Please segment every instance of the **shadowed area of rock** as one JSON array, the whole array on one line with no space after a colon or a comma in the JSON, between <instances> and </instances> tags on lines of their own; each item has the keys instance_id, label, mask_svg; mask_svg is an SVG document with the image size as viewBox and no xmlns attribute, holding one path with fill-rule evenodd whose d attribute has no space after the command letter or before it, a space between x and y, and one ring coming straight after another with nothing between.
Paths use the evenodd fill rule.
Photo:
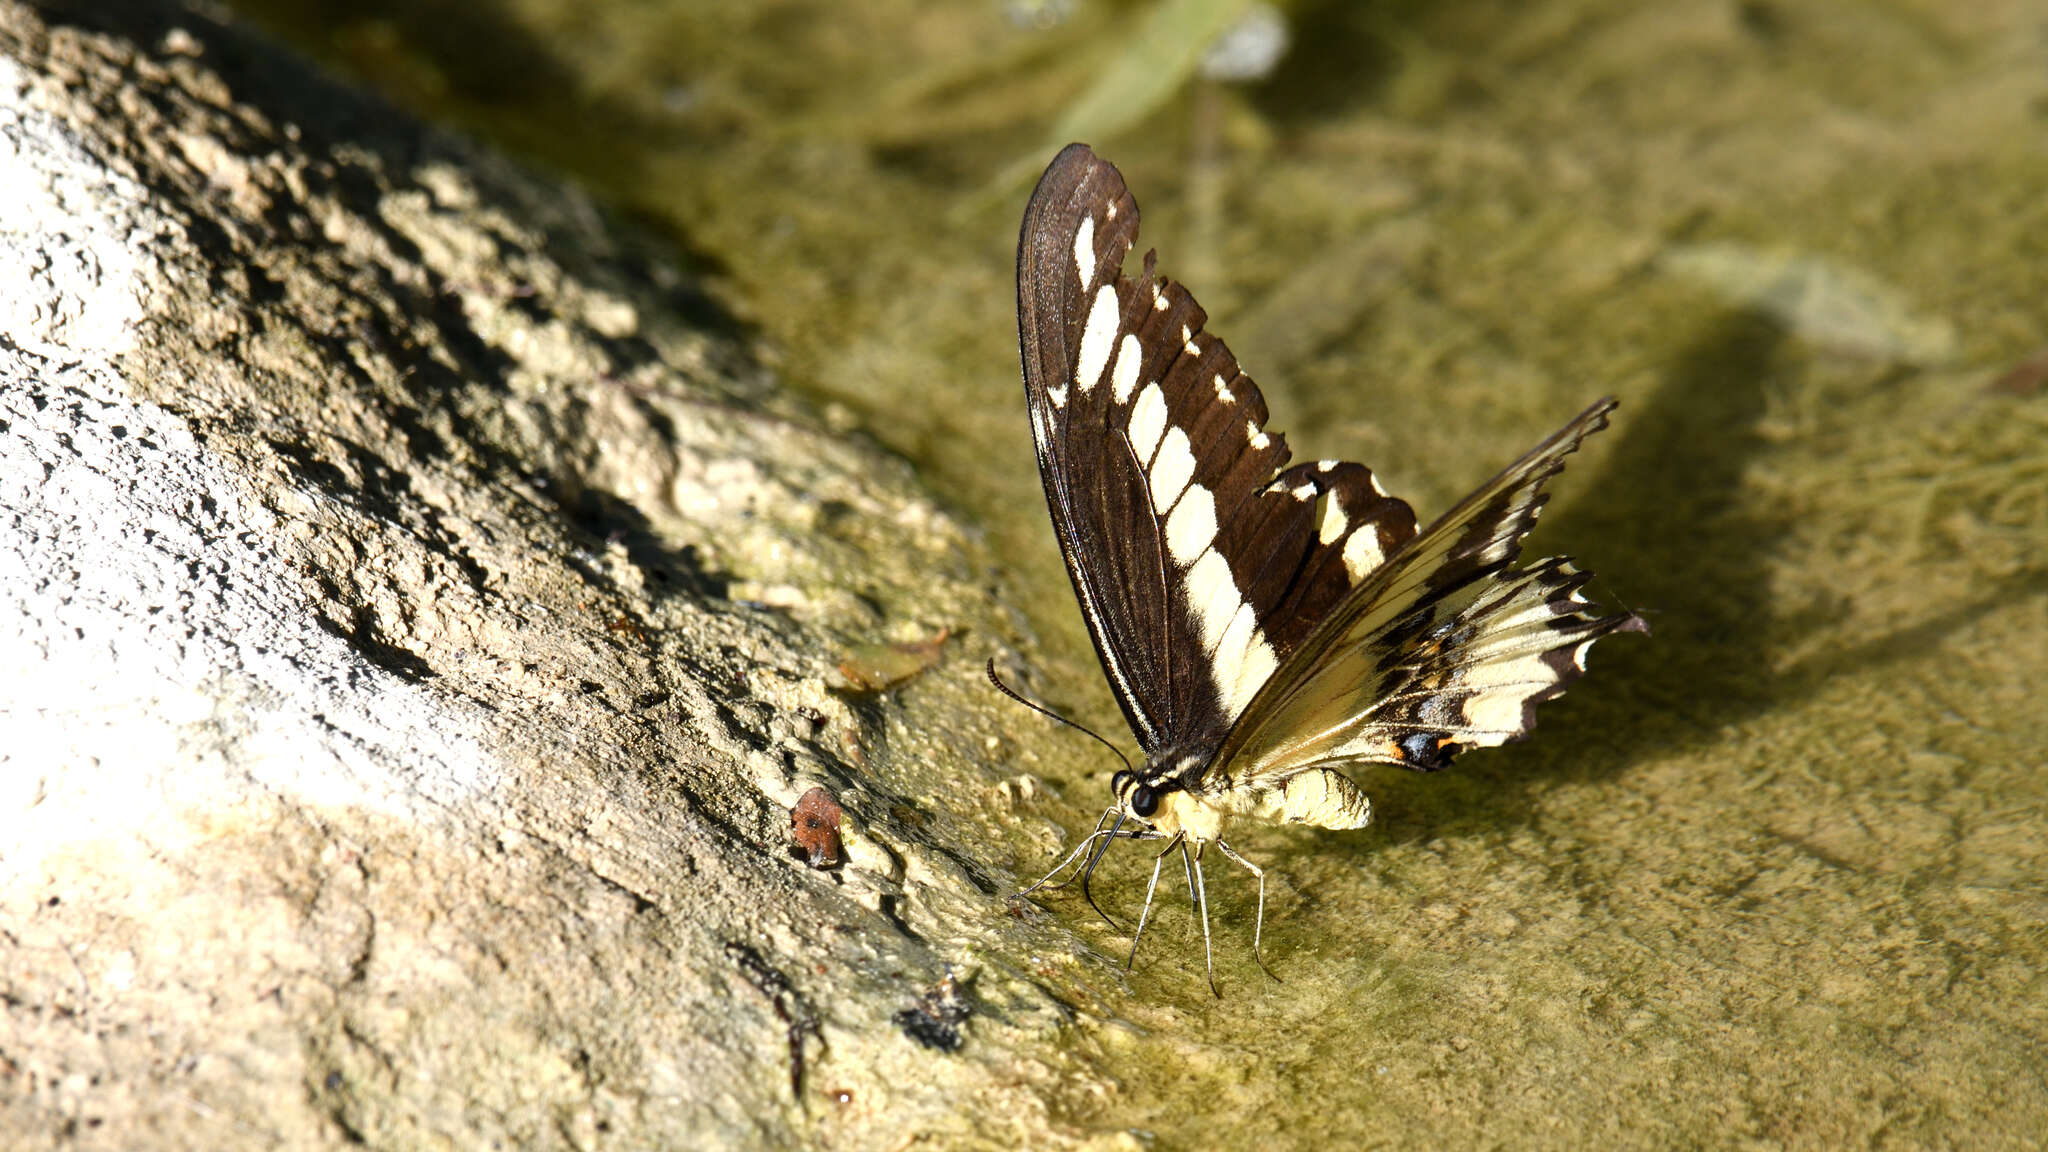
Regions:
<instances>
[{"instance_id":1,"label":"shadowed area of rock","mask_svg":"<svg viewBox=\"0 0 2048 1152\"><path fill-rule=\"evenodd\" d=\"M1020 832L998 770L1017 753L981 699L980 659L1021 631L985 587L979 545L922 495L900 462L828 431L788 398L674 255L638 240L582 199L323 80L245 33L164 4L26 7L0 3L0 316L0 728L0 1124L9 1147L485 1147L893 1145L917 1135L1068 1144L1046 1101L1088 1090L1089 1072L1043 1053L1067 1009L1039 982L1078 955L1041 917L1008 916L1009 859L1044 847ZM849 647L921 641L950 627L968 647L885 697L834 690L833 669ZM791 805L815 787L838 809L845 866L813 871L791 841ZM896 1024L940 989L961 1005L955 1050L937 1051Z\"/></svg>"}]
</instances>

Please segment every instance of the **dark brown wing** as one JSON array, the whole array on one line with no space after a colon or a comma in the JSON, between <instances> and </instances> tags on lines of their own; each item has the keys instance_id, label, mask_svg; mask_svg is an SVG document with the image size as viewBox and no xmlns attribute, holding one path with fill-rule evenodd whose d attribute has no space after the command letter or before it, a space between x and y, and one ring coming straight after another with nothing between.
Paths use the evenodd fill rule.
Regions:
<instances>
[{"instance_id":1,"label":"dark brown wing","mask_svg":"<svg viewBox=\"0 0 2048 1152\"><path fill-rule=\"evenodd\" d=\"M1138 231L1139 211L1117 170L1078 143L1063 150L1043 175L1024 214L1018 257L1020 344L1026 393L1042 480L1067 567L1103 667L1131 727L1148 754L1212 752L1269 675L1354 586L1415 533L1414 515L1405 503L1384 494L1363 465L1325 461L1291 466L1283 437L1265 428L1265 401L1222 342L1202 331L1206 315L1181 285L1153 277L1151 255L1140 278L1120 271Z\"/></svg>"}]
</instances>

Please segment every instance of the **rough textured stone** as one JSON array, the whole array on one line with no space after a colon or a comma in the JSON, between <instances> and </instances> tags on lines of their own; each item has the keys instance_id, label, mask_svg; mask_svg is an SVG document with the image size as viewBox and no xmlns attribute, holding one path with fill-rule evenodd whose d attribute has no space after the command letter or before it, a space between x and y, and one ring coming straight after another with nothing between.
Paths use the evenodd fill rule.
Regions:
<instances>
[{"instance_id":1,"label":"rough textured stone","mask_svg":"<svg viewBox=\"0 0 2048 1152\"><path fill-rule=\"evenodd\" d=\"M919 1135L1011 1146L1070 1143L1046 1102L1091 1093L1088 1072L1044 1052L1066 1009L1006 955L1071 965L1077 950L1040 918L1005 916L1006 865L1028 836L999 774L1012 751L980 697L978 660L1020 629L988 593L977 543L928 500L900 462L832 433L791 400L676 260L611 223L582 199L332 85L230 26L165 4L43 6L0 3L0 881L0 1127L10 1148L779 1146L892 1147ZM921 640L954 632L940 666L886 696L834 689L835 654L857 644ZM845 868L812 871L791 847L789 806L815 785L844 805ZM920 1046L892 1020L939 995L968 1015L956 1053ZM792 1044L808 1059L801 1100L792 1099Z\"/></svg>"}]
</instances>

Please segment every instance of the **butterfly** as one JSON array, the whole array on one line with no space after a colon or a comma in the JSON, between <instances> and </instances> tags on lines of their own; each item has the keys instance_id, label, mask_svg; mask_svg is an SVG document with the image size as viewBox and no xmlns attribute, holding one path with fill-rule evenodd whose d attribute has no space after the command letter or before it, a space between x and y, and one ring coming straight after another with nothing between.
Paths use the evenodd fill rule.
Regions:
<instances>
[{"instance_id":1,"label":"butterfly","mask_svg":"<svg viewBox=\"0 0 2048 1152\"><path fill-rule=\"evenodd\" d=\"M1496 746L1529 734L1536 705L1557 696L1584 672L1587 649L1606 634L1648 629L1635 613L1600 614L1579 591L1591 576L1560 557L1517 566L1521 543L1547 498L1542 487L1617 404L1602 398L1426 528L1360 464L1330 460L1294 463L1259 394L1183 285L1155 275L1156 253L1147 252L1140 277L1122 273L1139 228L1139 209L1117 168L1074 143L1047 167L1024 213L1017 258L1020 347L1028 412L1049 512L1075 593L1104 673L1144 758L1112 776L1112 802L1093 831L1028 896L1072 864L1083 886L1114 839L1163 840L1130 949L1133 961L1166 857L1178 849L1202 924L1211 989L1216 989L1201 859L1210 845L1259 879L1259 918L1253 948L1260 965L1265 873L1229 846L1227 833L1250 819L1349 830L1369 823L1370 800L1341 769L1380 762L1433 773L1467 748Z\"/></svg>"}]
</instances>

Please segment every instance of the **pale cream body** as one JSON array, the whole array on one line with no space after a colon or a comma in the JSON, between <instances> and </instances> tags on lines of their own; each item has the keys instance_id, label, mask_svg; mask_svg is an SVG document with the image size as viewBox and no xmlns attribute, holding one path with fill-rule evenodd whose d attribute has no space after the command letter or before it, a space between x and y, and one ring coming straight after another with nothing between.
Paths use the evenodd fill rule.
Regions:
<instances>
[{"instance_id":1,"label":"pale cream body","mask_svg":"<svg viewBox=\"0 0 2048 1152\"><path fill-rule=\"evenodd\" d=\"M1250 817L1274 822L1306 824L1339 831L1365 827L1370 821L1370 800L1350 779L1329 768L1315 768L1290 777L1283 788L1228 787L1203 795L1178 790L1159 795L1157 808L1150 817L1139 818L1129 812L1128 797L1120 797L1127 814L1146 821L1168 838L1180 833L1198 843L1222 839L1226 831L1241 818Z\"/></svg>"}]
</instances>

